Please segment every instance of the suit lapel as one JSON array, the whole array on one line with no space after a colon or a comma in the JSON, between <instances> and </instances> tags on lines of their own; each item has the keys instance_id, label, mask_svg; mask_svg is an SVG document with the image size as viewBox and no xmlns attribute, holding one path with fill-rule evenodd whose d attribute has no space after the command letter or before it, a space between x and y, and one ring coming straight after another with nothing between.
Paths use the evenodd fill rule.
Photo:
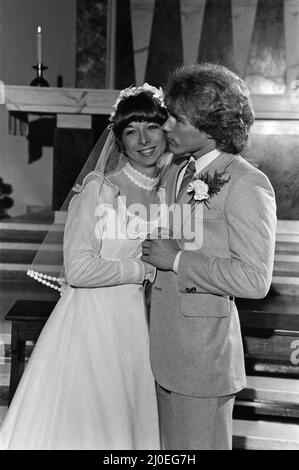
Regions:
<instances>
[{"instance_id":1,"label":"suit lapel","mask_svg":"<svg viewBox=\"0 0 299 470\"><path fill-rule=\"evenodd\" d=\"M222 153L206 167L200 172L199 177L208 171L211 175L216 171L219 173L225 172L231 163L236 159L238 155L229 154L225 153ZM191 197L185 190L180 196L176 202L181 206L185 204L189 204ZM182 219L181 232L184 225L188 220L190 218L196 207L195 203L191 208L191 210L187 212L187 214L183 220Z\"/></svg>"},{"instance_id":2,"label":"suit lapel","mask_svg":"<svg viewBox=\"0 0 299 470\"><path fill-rule=\"evenodd\" d=\"M171 168L168 175L165 186L165 189L168 196L168 204L171 205L175 203L176 201L176 191L177 183L180 172L184 166L188 163L188 160L185 158L176 163L174 163Z\"/></svg>"},{"instance_id":3,"label":"suit lapel","mask_svg":"<svg viewBox=\"0 0 299 470\"><path fill-rule=\"evenodd\" d=\"M227 168L237 156L238 155L229 154L225 153L221 153L219 156L203 169L198 176L200 180L200 175L202 175L207 172L211 174L212 174L216 171L219 173L226 171ZM189 201L191 196L186 192L188 191L184 191L177 200L176 202L179 204L185 204Z\"/></svg>"}]
</instances>

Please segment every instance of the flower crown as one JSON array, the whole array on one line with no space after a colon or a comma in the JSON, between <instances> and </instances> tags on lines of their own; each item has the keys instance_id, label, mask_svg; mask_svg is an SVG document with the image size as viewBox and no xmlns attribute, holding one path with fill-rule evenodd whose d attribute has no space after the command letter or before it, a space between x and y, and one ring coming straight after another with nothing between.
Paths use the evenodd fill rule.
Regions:
<instances>
[{"instance_id":1,"label":"flower crown","mask_svg":"<svg viewBox=\"0 0 299 470\"><path fill-rule=\"evenodd\" d=\"M125 99L131 96L136 96L143 92L148 91L152 93L154 99L156 99L161 107L166 108L163 91L161 87L159 89L146 83L141 86L137 87L129 87L124 89L119 93L118 97L112 107L113 111L110 115L109 120L112 124L116 111L120 102Z\"/></svg>"}]
</instances>

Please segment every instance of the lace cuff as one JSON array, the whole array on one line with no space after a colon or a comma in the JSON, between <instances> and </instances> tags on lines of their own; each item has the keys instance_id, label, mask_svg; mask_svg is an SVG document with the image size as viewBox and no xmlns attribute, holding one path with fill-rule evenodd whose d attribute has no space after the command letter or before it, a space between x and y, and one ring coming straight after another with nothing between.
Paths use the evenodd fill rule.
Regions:
<instances>
[{"instance_id":1,"label":"lace cuff","mask_svg":"<svg viewBox=\"0 0 299 470\"><path fill-rule=\"evenodd\" d=\"M145 276L145 280L147 280L151 283L153 283L155 279L157 271L157 268L153 266L153 267L152 271L146 274Z\"/></svg>"},{"instance_id":2,"label":"lace cuff","mask_svg":"<svg viewBox=\"0 0 299 470\"><path fill-rule=\"evenodd\" d=\"M145 268L142 262L138 260L130 259L125 260L120 260L120 272L121 284L131 284L129 283L138 284L142 284L145 278Z\"/></svg>"}]
</instances>

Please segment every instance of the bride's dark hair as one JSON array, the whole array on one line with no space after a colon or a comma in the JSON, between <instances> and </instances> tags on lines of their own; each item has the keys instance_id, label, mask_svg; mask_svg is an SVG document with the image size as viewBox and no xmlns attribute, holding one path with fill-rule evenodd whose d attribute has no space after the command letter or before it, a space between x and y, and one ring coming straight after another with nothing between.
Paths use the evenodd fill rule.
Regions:
<instances>
[{"instance_id":1,"label":"bride's dark hair","mask_svg":"<svg viewBox=\"0 0 299 470\"><path fill-rule=\"evenodd\" d=\"M115 138L115 142L121 155L125 154L122 142L122 135L125 128L132 122L154 122L163 125L168 117L168 112L164 104L164 96L162 91L145 83L142 87L123 90L115 105L113 106L114 110L110 118L111 123L110 127ZM172 153L165 151L157 163L158 177L156 188L158 190L165 180L172 161ZM117 165L121 165L124 161L120 158ZM127 97L123 93L128 93Z\"/></svg>"},{"instance_id":2,"label":"bride's dark hair","mask_svg":"<svg viewBox=\"0 0 299 470\"><path fill-rule=\"evenodd\" d=\"M118 105L114 115L112 125L111 127L114 133L118 145L120 145L123 131L130 123L135 121L138 122L155 122L161 125L165 122L168 116L166 108L161 106L159 102L150 91L143 91L136 95L129 96L121 100Z\"/></svg>"}]
</instances>

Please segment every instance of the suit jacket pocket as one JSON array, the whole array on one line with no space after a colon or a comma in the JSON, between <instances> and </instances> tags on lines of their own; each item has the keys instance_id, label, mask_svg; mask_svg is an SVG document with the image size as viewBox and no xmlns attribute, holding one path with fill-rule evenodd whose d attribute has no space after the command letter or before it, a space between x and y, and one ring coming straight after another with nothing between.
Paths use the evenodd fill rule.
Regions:
<instances>
[{"instance_id":1,"label":"suit jacket pocket","mask_svg":"<svg viewBox=\"0 0 299 470\"><path fill-rule=\"evenodd\" d=\"M222 219L224 218L224 214L222 210L218 210L210 209L206 207L204 207L203 210L203 219L206 220L217 220Z\"/></svg>"},{"instance_id":2,"label":"suit jacket pocket","mask_svg":"<svg viewBox=\"0 0 299 470\"><path fill-rule=\"evenodd\" d=\"M215 318L227 317L229 316L230 308L230 301L228 297L219 296L210 294L201 294L191 293L189 294L181 294L181 310L184 316L189 317L217 317Z\"/></svg>"}]
</instances>

